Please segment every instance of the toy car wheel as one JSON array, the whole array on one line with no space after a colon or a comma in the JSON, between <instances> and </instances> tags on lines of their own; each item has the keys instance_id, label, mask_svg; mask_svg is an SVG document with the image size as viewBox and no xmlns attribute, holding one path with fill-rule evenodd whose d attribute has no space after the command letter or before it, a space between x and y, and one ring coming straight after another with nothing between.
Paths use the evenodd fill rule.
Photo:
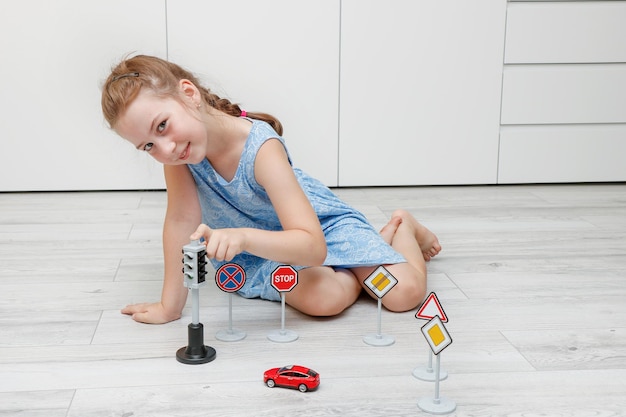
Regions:
<instances>
[{"instance_id":1,"label":"toy car wheel","mask_svg":"<svg viewBox=\"0 0 626 417\"><path fill-rule=\"evenodd\" d=\"M307 387L305 384L300 384L298 388L300 392L306 392L308 388Z\"/></svg>"},{"instance_id":2,"label":"toy car wheel","mask_svg":"<svg viewBox=\"0 0 626 417\"><path fill-rule=\"evenodd\" d=\"M273 379L268 379L266 383L267 386L271 388L275 387L275 383Z\"/></svg>"}]
</instances>

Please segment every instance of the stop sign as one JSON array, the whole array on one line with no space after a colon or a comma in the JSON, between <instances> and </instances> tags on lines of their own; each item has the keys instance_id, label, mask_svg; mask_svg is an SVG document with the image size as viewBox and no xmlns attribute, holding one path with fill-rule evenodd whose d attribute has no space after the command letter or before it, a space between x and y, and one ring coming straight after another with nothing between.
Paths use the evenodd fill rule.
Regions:
<instances>
[{"instance_id":1,"label":"stop sign","mask_svg":"<svg viewBox=\"0 0 626 417\"><path fill-rule=\"evenodd\" d=\"M271 284L273 288L280 292L289 292L297 285L298 281L298 275L296 270L292 267L287 265L283 265L276 268L273 272L271 276Z\"/></svg>"}]
</instances>

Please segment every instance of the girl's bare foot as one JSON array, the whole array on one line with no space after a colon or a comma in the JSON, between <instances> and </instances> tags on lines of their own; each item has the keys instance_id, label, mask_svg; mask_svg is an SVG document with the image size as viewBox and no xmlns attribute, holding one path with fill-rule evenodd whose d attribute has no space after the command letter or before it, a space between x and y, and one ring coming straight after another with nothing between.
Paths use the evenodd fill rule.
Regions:
<instances>
[{"instance_id":1,"label":"girl's bare foot","mask_svg":"<svg viewBox=\"0 0 626 417\"><path fill-rule=\"evenodd\" d=\"M408 212L404 210L396 210L392 215L390 222L380 231L381 235L385 240L390 239L387 243L391 243L399 225L404 224L408 225L413 229L415 238L422 252L425 261L429 261L441 251L441 246L436 235L420 223Z\"/></svg>"},{"instance_id":2,"label":"girl's bare foot","mask_svg":"<svg viewBox=\"0 0 626 417\"><path fill-rule=\"evenodd\" d=\"M430 261L432 257L436 256L441 250L441 246L436 235L424 226L420 224L423 229L421 235L418 239L418 243L422 251L425 261Z\"/></svg>"},{"instance_id":3,"label":"girl's bare foot","mask_svg":"<svg viewBox=\"0 0 626 417\"><path fill-rule=\"evenodd\" d=\"M402 218L399 216L393 216L390 220L379 232L381 236L386 243L390 245L392 244L393 237L397 231L399 226L402 222Z\"/></svg>"}]
</instances>

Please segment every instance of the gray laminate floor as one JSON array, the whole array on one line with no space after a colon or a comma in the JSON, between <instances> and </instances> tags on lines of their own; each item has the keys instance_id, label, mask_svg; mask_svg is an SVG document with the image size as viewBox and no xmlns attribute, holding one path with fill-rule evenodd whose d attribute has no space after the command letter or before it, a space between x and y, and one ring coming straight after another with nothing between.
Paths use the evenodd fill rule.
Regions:
<instances>
[{"instance_id":1,"label":"gray laminate floor","mask_svg":"<svg viewBox=\"0 0 626 417\"><path fill-rule=\"evenodd\" d=\"M286 327L299 333L297 342L282 344L268 341L267 333L280 326L280 304L233 297L233 324L248 333L244 340L231 343L215 340L215 332L228 326L228 296L211 283L200 290L200 317L205 327L205 343L217 349L217 360L203 365L182 365L175 360L175 350L187 344L187 326L191 319L189 306L180 321L156 326L135 323L118 311L125 304L160 298L162 268L160 238L166 197L163 192L104 192L100 193L52 193L0 194L0 416L90 417L255 416L422 416L417 399L435 397L435 385L412 377L413 368L427 364L429 348L419 328L427 322L414 318L415 311L399 314L382 311L382 332L396 337L390 347L373 347L363 343L363 335L377 331L377 305L365 297L341 316L327 319L311 318L287 308ZM455 416L626 416L626 184L597 184L593 185L497 186L337 189L338 194L364 212L378 228L395 208L406 207L438 235L444 249L429 265L429 291L435 291L450 321L445 325L454 342L440 354L441 364L450 376L440 383L440 395L456 402ZM322 374L320 390L303 394L297 391L265 387L261 380L265 369L291 363L308 365Z\"/></svg>"}]
</instances>

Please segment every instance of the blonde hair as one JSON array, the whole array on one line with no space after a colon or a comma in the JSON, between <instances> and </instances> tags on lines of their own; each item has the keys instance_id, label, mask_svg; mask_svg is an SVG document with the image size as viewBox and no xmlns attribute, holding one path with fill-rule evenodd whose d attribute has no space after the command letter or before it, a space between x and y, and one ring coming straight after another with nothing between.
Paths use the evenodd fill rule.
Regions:
<instances>
[{"instance_id":1,"label":"blonde hair","mask_svg":"<svg viewBox=\"0 0 626 417\"><path fill-rule=\"evenodd\" d=\"M150 90L160 97L170 97L181 101L179 85L179 80L186 79L193 83L201 93L202 99L205 104L232 116L238 117L242 115L242 111L238 105L216 95L207 88L202 86L196 77L190 72L175 64L153 56L139 55L122 60L117 66L113 67L102 88L101 105L104 117L111 128L114 128L120 117L143 88ZM264 121L270 124L280 136L283 132L282 125L278 119L266 113L246 112L247 117Z\"/></svg>"}]
</instances>

